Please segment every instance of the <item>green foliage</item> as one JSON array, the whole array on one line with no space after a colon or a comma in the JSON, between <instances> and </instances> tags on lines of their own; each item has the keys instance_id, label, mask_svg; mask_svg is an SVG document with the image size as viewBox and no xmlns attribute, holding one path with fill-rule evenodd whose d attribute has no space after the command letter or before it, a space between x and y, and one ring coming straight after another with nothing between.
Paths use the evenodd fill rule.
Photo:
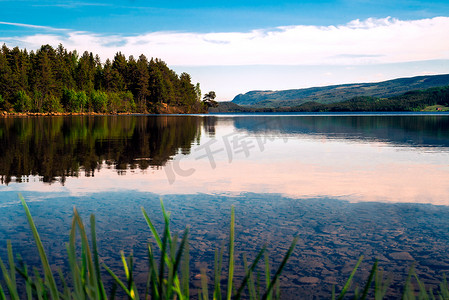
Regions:
<instances>
[{"instance_id":1,"label":"green foliage","mask_svg":"<svg viewBox=\"0 0 449 300\"><path fill-rule=\"evenodd\" d=\"M14 109L18 112L27 112L31 110L33 104L31 99L27 94L25 91L21 90L16 93L14 104Z\"/></svg>"},{"instance_id":2,"label":"green foliage","mask_svg":"<svg viewBox=\"0 0 449 300\"><path fill-rule=\"evenodd\" d=\"M38 251L41 263L41 270L44 278L36 268L34 274L29 273L27 266L23 262L15 264L12 247L9 241L7 245L8 259L8 267L0 258L0 266L9 296L13 299L18 299L22 297L42 299L108 299L101 273L101 265L114 280L114 285L120 287L130 299L140 299L140 295L144 295L144 299L189 299L190 294L189 287L189 255L188 238L189 228L185 229L180 240L177 234L172 234L170 228L170 217L161 201L162 212L164 219L164 227L162 235L159 234L143 207L142 212L154 239L157 248L150 243L148 245L149 268L147 285L144 291L138 290L133 272L134 259L132 255L128 257L121 251L121 255L125 276L125 280L120 279L107 265L101 264L96 241L95 218L92 214L90 219L91 237L90 243L84 224L75 208L67 248L68 262L71 282L67 281L61 271L59 272L62 288L57 285L57 281L30 212L25 200L21 197L21 201L25 211ZM249 268L245 265L245 277L236 290L234 286L233 272L234 268L234 208L231 210L231 225L228 267L228 286L226 290L226 299L240 299L244 290L248 287L254 289L255 283L253 273L265 250L265 246L259 253ZM278 278L296 244L295 238L274 277L270 279L270 269L268 265L266 274L267 280L266 291L260 299L272 299L271 289L278 284ZM221 299L221 265L223 258L223 250L217 260L221 262L215 266L214 299ZM199 292L202 299L209 299L208 283L204 269L201 276L202 288ZM25 290L19 291L16 278L16 271L25 281ZM2 285L0 285L0 299L6 299L6 295ZM250 299L257 299L256 293L250 293ZM116 289L112 289L110 299L114 298ZM160 260L156 261L156 249L158 249ZM77 239L82 245L76 244Z\"/></svg>"},{"instance_id":3,"label":"green foliage","mask_svg":"<svg viewBox=\"0 0 449 300\"><path fill-rule=\"evenodd\" d=\"M105 112L146 112L157 107L166 105L182 107L182 111L189 112L199 112L201 105L189 74L184 73L179 76L161 60L157 59L149 61L144 55L139 56L137 62L131 55L128 60L121 52L117 53L112 62L108 59L103 65L99 56L86 51L80 57L76 51L68 52L61 44L55 49L49 45L44 45L35 52L28 52L17 47L10 49L4 44L0 52L0 93L4 100L4 104L0 103L0 109L8 109L8 104L13 103L17 111L53 112L61 111L57 101L62 105L62 111L68 112L85 112L90 111ZM22 91L28 95L33 95L32 107L17 103L17 91ZM118 93L107 101L108 96L112 93ZM164 105L155 106L156 102ZM118 103L123 100L127 103Z\"/></svg>"},{"instance_id":4,"label":"green foliage","mask_svg":"<svg viewBox=\"0 0 449 300\"><path fill-rule=\"evenodd\" d=\"M170 215L165 209L161 200L161 205L164 222L163 233L159 234L146 211L142 207L142 213L156 244L148 243L148 265L147 284L144 290L137 288L134 273L134 259L132 255L128 257L121 251L121 257L125 276L123 280L105 264L101 264L96 239L95 216L90 215L90 241L81 217L75 208L67 248L67 258L70 271L69 282L59 270L58 278L52 269L30 211L24 199L20 196L37 248L41 264L41 270L35 269L32 274L23 262L15 263L11 242L7 241L7 265L0 258L0 267L4 281L0 285L0 299L20 299L25 297L29 299L100 299L115 298L116 288L120 287L129 299L169 299L190 299L189 247L188 238L189 231L187 227L180 237L176 234L172 234L170 228ZM234 241L235 234L234 230L235 214L232 206L229 242L227 285L222 288L222 265L224 258L223 248L215 253L214 278L210 284L205 269L201 270L201 288L198 295L199 299L224 299L241 299L245 292L248 299L280 299L279 277L296 245L298 238L294 239L275 274L271 276L269 261L265 246L258 253L253 261L249 266L245 255L243 260L244 268L243 280L235 286L234 273L235 264ZM363 287L351 289L353 279L363 259L361 255L343 287L337 295L334 286L331 298L340 300L348 298L364 300L368 298L385 299L389 284L378 267L378 261L374 263ZM420 280L412 267L403 288L401 299L449 299L448 284L445 277L436 292L427 288ZM261 287L259 279L255 280L256 269L263 256L265 256L264 268L265 272L265 288ZM103 267L113 279L113 288L109 296L105 289L106 283L101 275ZM19 289L18 281L23 278L26 289ZM63 282L59 286L56 282Z\"/></svg>"},{"instance_id":5,"label":"green foliage","mask_svg":"<svg viewBox=\"0 0 449 300\"><path fill-rule=\"evenodd\" d=\"M107 96L109 101L109 105L108 112L112 113L129 112L134 112L136 109L136 103L135 105L133 94L129 91L125 91L127 92L118 92L108 93Z\"/></svg>"},{"instance_id":6,"label":"green foliage","mask_svg":"<svg viewBox=\"0 0 449 300\"><path fill-rule=\"evenodd\" d=\"M84 110L84 109L88 103L88 98L85 92L86 91L80 91L76 93L76 101L75 105L77 108L77 112L83 112Z\"/></svg>"},{"instance_id":7,"label":"green foliage","mask_svg":"<svg viewBox=\"0 0 449 300\"><path fill-rule=\"evenodd\" d=\"M62 99L62 103L65 110L69 112L73 112L77 113L79 112L83 112L86 107L88 103L88 98L85 92L83 91L77 92L72 89L64 89Z\"/></svg>"},{"instance_id":8,"label":"green foliage","mask_svg":"<svg viewBox=\"0 0 449 300\"><path fill-rule=\"evenodd\" d=\"M133 112L136 110L136 106L133 95L130 91L126 91L128 92L121 92L119 95L121 100L122 108L122 112Z\"/></svg>"},{"instance_id":9,"label":"green foliage","mask_svg":"<svg viewBox=\"0 0 449 300\"><path fill-rule=\"evenodd\" d=\"M43 107L42 106L43 111L48 112L58 112L58 113L63 111L63 108L58 98L52 95L49 95L44 98Z\"/></svg>"},{"instance_id":10,"label":"green foliage","mask_svg":"<svg viewBox=\"0 0 449 300\"><path fill-rule=\"evenodd\" d=\"M77 101L77 97L76 92L72 89L64 89L62 99L62 103L64 107L65 110L69 112L73 112L77 111L76 103Z\"/></svg>"},{"instance_id":11,"label":"green foliage","mask_svg":"<svg viewBox=\"0 0 449 300\"><path fill-rule=\"evenodd\" d=\"M103 113L107 112L108 106L108 96L105 92L97 91L93 90L90 95L91 104L94 111L96 112Z\"/></svg>"},{"instance_id":12,"label":"green foliage","mask_svg":"<svg viewBox=\"0 0 449 300\"><path fill-rule=\"evenodd\" d=\"M214 91L210 91L210 92L205 94L203 98L203 103L208 107L218 107L218 103L214 100L216 97L216 95Z\"/></svg>"},{"instance_id":13,"label":"green foliage","mask_svg":"<svg viewBox=\"0 0 449 300\"><path fill-rule=\"evenodd\" d=\"M413 266L410 269L402 291L401 299L413 300L418 299L449 299L449 287L445 277L443 279L439 286L439 289L435 292L431 289L427 288L418 277ZM387 293L389 286L389 282L385 280L381 271L378 266L378 261L376 260L372 267L364 286L362 290L356 287L351 298L357 300L364 300L368 298L378 300L388 298ZM354 276L363 259L363 256L361 256L337 298L334 291L332 294L332 300L339 299L344 299L349 290Z\"/></svg>"},{"instance_id":14,"label":"green foliage","mask_svg":"<svg viewBox=\"0 0 449 300\"><path fill-rule=\"evenodd\" d=\"M9 111L12 107L10 103L1 96L3 95L0 95L0 110Z\"/></svg>"}]
</instances>

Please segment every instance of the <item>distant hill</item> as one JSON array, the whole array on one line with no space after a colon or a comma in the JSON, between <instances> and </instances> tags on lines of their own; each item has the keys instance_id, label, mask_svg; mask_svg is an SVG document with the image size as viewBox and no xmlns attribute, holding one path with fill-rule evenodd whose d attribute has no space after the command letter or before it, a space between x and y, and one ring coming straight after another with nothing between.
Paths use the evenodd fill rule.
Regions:
<instances>
[{"instance_id":1,"label":"distant hill","mask_svg":"<svg viewBox=\"0 0 449 300\"><path fill-rule=\"evenodd\" d=\"M291 107L298 106L307 102L315 102L325 104L340 102L345 101L360 96L368 96L380 98L386 98L402 94L414 90L420 90L429 88L449 85L449 74L443 75L420 76L408 78L402 78L375 83L361 83L337 85L299 89L275 91L251 91L247 93L237 95L232 101L232 103L245 106L268 107Z\"/></svg>"},{"instance_id":2,"label":"distant hill","mask_svg":"<svg viewBox=\"0 0 449 300\"><path fill-rule=\"evenodd\" d=\"M299 105L291 106L269 107L251 106L245 105L239 105L232 102L220 102L217 108L210 108L209 112L215 113L228 112L233 112L237 113L242 112L248 113L257 112L349 112L378 111L382 112L393 111L449 111L449 85L419 90L409 91L400 95L385 98L369 96L357 96L344 101L329 103L321 103L310 101Z\"/></svg>"}]
</instances>

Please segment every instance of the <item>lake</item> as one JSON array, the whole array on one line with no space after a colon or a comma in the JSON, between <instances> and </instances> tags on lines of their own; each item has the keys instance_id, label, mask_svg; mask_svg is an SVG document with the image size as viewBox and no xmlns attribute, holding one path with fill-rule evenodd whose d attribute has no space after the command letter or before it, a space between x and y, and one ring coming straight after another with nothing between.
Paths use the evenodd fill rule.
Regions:
<instances>
[{"instance_id":1,"label":"lake","mask_svg":"<svg viewBox=\"0 0 449 300\"><path fill-rule=\"evenodd\" d=\"M449 114L424 114L420 113L368 114L246 114L131 116L88 116L0 118L0 237L1 241L12 240L15 252L21 254L31 265L38 262L34 244L18 194L22 194L28 203L53 266L64 268L65 249L74 205L86 221L92 212L96 216L100 255L109 267L120 269L119 251L136 256L137 279L145 283L146 245L151 235L139 210L144 207L158 228L162 229L161 198L171 215L173 230L178 231L189 225L191 229L190 241L192 281L196 287L200 281L193 278L204 267L209 273L213 271L214 250L227 242L231 205L236 207L236 257L241 266L243 253L251 257L267 243L273 267L278 265L294 237L299 236L299 242L281 277L282 293L286 299L300 295L304 298L329 296L333 285L341 288L361 254L365 258L355 278L356 283L362 284L376 258L391 284L388 294L394 298L401 290L409 269L413 263L421 280L430 286L440 282L449 269ZM6 241L0 255L6 258Z\"/></svg>"}]
</instances>

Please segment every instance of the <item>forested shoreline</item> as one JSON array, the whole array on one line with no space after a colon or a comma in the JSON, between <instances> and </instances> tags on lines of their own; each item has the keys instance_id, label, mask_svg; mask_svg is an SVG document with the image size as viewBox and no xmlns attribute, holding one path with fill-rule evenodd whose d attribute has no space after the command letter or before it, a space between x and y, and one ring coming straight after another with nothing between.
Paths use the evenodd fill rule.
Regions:
<instances>
[{"instance_id":1,"label":"forested shoreline","mask_svg":"<svg viewBox=\"0 0 449 300\"><path fill-rule=\"evenodd\" d=\"M16 47L9 49L6 45L2 46L0 53L0 111L11 113L53 113L57 114L68 113L82 114L87 113L199 113L207 111L207 106L201 99L201 93L199 83L193 86L189 73L183 73L178 76L165 62L157 58L148 60L142 53L137 59L132 56L127 57L119 51L112 60L107 59L103 64L99 56L87 51L80 55L76 51L69 51L60 44L56 49L49 45L44 45L36 51L29 51Z\"/></svg>"},{"instance_id":2,"label":"forested shoreline","mask_svg":"<svg viewBox=\"0 0 449 300\"><path fill-rule=\"evenodd\" d=\"M428 107L438 105L444 108L449 107L449 86L443 86L420 90L410 91L400 95L387 98L383 98L368 96L358 96L345 101L325 104L310 101L298 106L290 107L268 107L246 106L241 106L231 102L222 103L216 108L212 108L210 112L358 112L373 111L384 112L407 111L419 111L424 110Z\"/></svg>"}]
</instances>

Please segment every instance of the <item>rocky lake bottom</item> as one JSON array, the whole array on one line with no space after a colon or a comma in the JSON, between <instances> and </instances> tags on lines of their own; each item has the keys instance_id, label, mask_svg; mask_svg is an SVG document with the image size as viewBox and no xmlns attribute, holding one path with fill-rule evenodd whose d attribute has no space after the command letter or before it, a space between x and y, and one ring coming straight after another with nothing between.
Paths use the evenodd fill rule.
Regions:
<instances>
[{"instance_id":1,"label":"rocky lake bottom","mask_svg":"<svg viewBox=\"0 0 449 300\"><path fill-rule=\"evenodd\" d=\"M214 250L227 245L229 233L230 209L234 204L236 213L236 238L237 278L241 278L243 270L242 256L245 252L250 261L263 246L267 243L273 270L278 266L294 237L298 235L299 241L280 279L283 298L294 298L301 294L304 299L330 296L332 284L341 289L360 256L366 257L355 276L355 284L363 285L376 258L386 278L391 281L388 296L394 298L401 292L410 267L414 265L419 278L429 286L436 286L449 271L449 207L426 204L396 204L372 202L352 203L339 199L318 198L310 199L293 199L274 194L245 193L240 195L166 195L162 197L167 210L171 212L172 231L181 231L186 226L190 226L191 283L199 288L200 280L194 278L204 267L211 276L213 271ZM136 260L136 278L143 286L146 279L147 257L146 243L152 238L140 210L143 206L156 225L161 231L163 222L159 195L146 193L117 193L94 194L78 197L52 197L44 199L24 193L44 243L51 258L51 266L65 268L65 245L68 241L70 221L75 205L86 223L91 212L96 216L98 244L102 260L116 271L121 269L119 254L122 249L127 254L133 253ZM23 209L13 193L7 193L0 209L0 240L12 239L14 251L21 254L32 266L38 264L37 253ZM7 254L2 252L2 259Z\"/></svg>"}]
</instances>

